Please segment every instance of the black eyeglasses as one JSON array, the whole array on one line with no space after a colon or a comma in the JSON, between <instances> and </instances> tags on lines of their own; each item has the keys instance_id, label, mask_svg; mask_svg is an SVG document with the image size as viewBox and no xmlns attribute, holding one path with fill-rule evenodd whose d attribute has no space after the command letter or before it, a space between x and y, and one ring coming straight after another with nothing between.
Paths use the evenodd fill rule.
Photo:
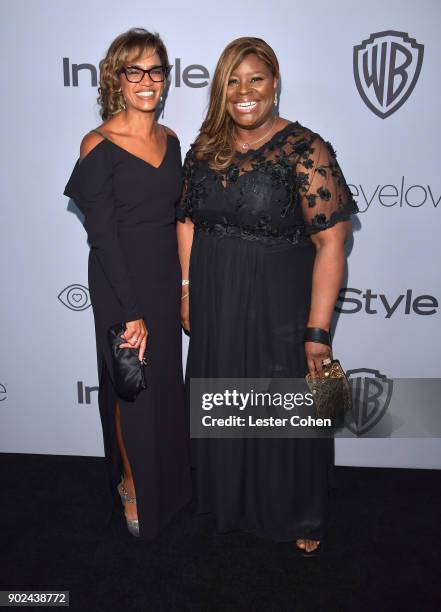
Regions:
<instances>
[{"instance_id":1,"label":"black eyeglasses","mask_svg":"<svg viewBox=\"0 0 441 612\"><path fill-rule=\"evenodd\" d=\"M141 82L145 74L148 74L149 78L154 82L163 82L168 76L172 67L173 66L165 66L159 65L145 70L137 66L130 66L121 68L120 73L124 73L126 78L129 82L136 83Z\"/></svg>"}]
</instances>

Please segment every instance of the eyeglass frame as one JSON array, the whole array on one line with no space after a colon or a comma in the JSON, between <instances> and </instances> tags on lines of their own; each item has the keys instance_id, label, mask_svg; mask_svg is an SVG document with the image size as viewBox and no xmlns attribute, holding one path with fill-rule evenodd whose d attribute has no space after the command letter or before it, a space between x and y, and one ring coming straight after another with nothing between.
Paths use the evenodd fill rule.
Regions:
<instances>
[{"instance_id":1,"label":"eyeglass frame","mask_svg":"<svg viewBox=\"0 0 441 612\"><path fill-rule=\"evenodd\" d=\"M118 72L118 74L124 74L128 82L133 83L140 83L144 78L145 74L147 74L152 82L165 82L167 79L173 66L173 65L164 66L160 64L154 66L149 69L143 69L136 65L131 65L126 67L122 67ZM126 72L129 68L136 69L144 73L142 77L139 81L130 81L128 77ZM160 81L156 81L151 77L150 72L161 67L164 71L164 79Z\"/></svg>"}]
</instances>

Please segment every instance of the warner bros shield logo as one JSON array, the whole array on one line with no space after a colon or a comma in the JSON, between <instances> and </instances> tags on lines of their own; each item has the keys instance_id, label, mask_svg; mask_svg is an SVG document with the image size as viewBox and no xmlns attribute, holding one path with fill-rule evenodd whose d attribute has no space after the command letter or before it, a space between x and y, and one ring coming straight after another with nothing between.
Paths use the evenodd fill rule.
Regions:
<instances>
[{"instance_id":1,"label":"warner bros shield logo","mask_svg":"<svg viewBox=\"0 0 441 612\"><path fill-rule=\"evenodd\" d=\"M353 433L359 437L370 430L378 424L385 414L389 406L392 395L393 387L393 381L382 374L377 370L366 368L361 368L346 371L351 386L353 402L352 410L346 411L344 425Z\"/></svg>"},{"instance_id":2,"label":"warner bros shield logo","mask_svg":"<svg viewBox=\"0 0 441 612\"><path fill-rule=\"evenodd\" d=\"M379 117L385 119L398 110L407 100L411 94L418 80L422 66L424 51L424 45L418 43L406 33L392 30L375 33L354 48L353 57L353 65L355 81L359 94L369 109Z\"/></svg>"}]
</instances>

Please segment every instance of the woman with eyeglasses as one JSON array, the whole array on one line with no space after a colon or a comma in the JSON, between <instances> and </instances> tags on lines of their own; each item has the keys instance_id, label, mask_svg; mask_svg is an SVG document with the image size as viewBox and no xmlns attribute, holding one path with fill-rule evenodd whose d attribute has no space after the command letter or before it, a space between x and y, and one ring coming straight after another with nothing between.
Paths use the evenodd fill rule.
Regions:
<instances>
[{"instance_id":1,"label":"woman with eyeglasses","mask_svg":"<svg viewBox=\"0 0 441 612\"><path fill-rule=\"evenodd\" d=\"M129 533L143 539L152 540L191 496L187 427L185 423L180 321L181 277L175 227L175 206L180 196L182 181L180 143L174 132L156 121L156 116L161 108L170 68L166 49L160 37L143 29L136 28L120 35L112 42L100 67L99 102L104 123L87 134L81 142L80 155L63 194L72 198L86 218L84 223L90 245L89 266L89 287L95 323L99 384L99 406L111 493L117 499L120 494ZM121 348L138 351L140 361L147 357L147 387L132 403L117 397L114 387L110 347L107 336L108 328L120 322L126 323Z\"/></svg>"}]
</instances>

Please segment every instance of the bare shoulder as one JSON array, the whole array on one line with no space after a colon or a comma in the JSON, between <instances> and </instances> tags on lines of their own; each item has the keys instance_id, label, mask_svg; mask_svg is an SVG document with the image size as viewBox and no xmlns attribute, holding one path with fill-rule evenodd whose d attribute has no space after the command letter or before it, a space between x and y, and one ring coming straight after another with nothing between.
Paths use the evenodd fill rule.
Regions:
<instances>
[{"instance_id":1,"label":"bare shoulder","mask_svg":"<svg viewBox=\"0 0 441 612\"><path fill-rule=\"evenodd\" d=\"M103 136L96 132L89 132L83 137L80 147L80 160L83 160L98 144L104 140L104 136Z\"/></svg>"}]
</instances>

